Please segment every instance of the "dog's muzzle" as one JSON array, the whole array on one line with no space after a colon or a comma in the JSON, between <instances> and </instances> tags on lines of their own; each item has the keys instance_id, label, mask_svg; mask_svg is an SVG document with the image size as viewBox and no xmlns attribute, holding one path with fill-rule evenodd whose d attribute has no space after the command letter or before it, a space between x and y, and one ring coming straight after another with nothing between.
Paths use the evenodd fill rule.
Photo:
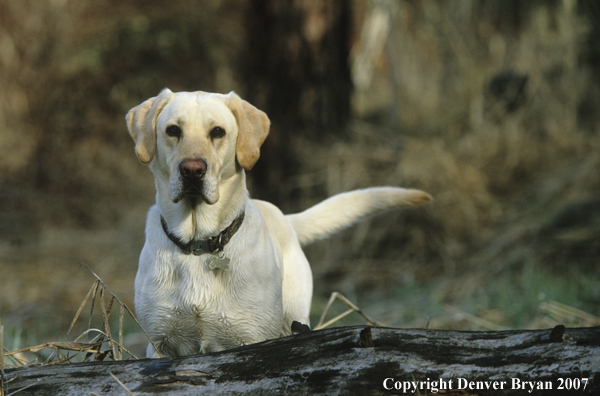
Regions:
<instances>
[{"instance_id":1,"label":"dog's muzzle","mask_svg":"<svg viewBox=\"0 0 600 396\"><path fill-rule=\"evenodd\" d=\"M183 181L184 191L184 195L191 195L195 196L202 195L203 187L203 179L207 171L207 162L201 158L186 158L179 163L179 172Z\"/></svg>"}]
</instances>

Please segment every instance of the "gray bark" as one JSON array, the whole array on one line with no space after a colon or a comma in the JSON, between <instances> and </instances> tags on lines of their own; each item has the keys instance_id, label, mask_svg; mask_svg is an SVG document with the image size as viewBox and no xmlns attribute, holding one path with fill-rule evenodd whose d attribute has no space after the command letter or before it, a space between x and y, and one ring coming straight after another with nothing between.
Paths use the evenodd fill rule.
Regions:
<instances>
[{"instance_id":1,"label":"gray bark","mask_svg":"<svg viewBox=\"0 0 600 396\"><path fill-rule=\"evenodd\" d=\"M6 395L22 390L17 395L123 395L127 392L110 374L114 374L134 395L179 394L183 395L204 394L235 395L239 394L348 395L395 394L414 393L413 384L407 385L406 381L418 381L418 395L435 395L434 387L440 389L440 378L444 379L446 390L439 394L484 395L548 395L600 395L600 327L565 329L561 327L546 330L482 332L468 332L359 326L336 328L300 334L216 353L170 359L79 363L5 370ZM385 386L394 388L396 384L410 388L386 390Z\"/></svg>"}]
</instances>

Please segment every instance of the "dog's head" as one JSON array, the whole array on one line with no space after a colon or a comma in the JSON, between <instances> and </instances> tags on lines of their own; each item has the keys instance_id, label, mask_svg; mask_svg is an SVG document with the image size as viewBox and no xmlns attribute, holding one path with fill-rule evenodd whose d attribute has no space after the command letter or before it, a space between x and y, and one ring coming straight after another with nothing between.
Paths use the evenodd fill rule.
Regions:
<instances>
[{"instance_id":1,"label":"dog's head","mask_svg":"<svg viewBox=\"0 0 600 396\"><path fill-rule=\"evenodd\" d=\"M159 183L161 179L168 180L171 200L176 204L186 196L198 196L211 205L219 200L219 184L244 169L250 170L259 158L261 146L268 134L270 123L266 114L242 99L233 92L226 95L198 92L186 92L174 93L166 89L156 96L131 109L126 117L129 132L135 142L136 155L142 163L149 164Z\"/></svg>"}]
</instances>

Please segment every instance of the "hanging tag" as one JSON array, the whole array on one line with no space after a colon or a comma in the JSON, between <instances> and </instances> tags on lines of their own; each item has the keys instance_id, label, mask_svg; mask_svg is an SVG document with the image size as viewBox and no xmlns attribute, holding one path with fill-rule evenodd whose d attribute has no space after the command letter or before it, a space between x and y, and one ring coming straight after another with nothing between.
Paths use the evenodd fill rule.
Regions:
<instances>
[{"instance_id":1,"label":"hanging tag","mask_svg":"<svg viewBox=\"0 0 600 396\"><path fill-rule=\"evenodd\" d=\"M218 255L213 254L210 259L209 262L209 268L212 269L222 269L226 272L229 268L229 265L230 259L224 255L225 254L221 251Z\"/></svg>"}]
</instances>

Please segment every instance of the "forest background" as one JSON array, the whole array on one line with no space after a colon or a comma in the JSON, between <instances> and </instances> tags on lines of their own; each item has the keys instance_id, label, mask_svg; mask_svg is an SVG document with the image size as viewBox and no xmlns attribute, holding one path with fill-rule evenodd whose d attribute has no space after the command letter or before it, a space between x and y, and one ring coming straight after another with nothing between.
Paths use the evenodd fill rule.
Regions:
<instances>
[{"instance_id":1,"label":"forest background","mask_svg":"<svg viewBox=\"0 0 600 396\"><path fill-rule=\"evenodd\" d=\"M357 188L392 185L423 189L435 197L434 203L377 217L306 249L315 277L313 325L332 291L340 291L372 317L390 326L478 330L600 325L600 3L593 0L471 0L455 1L413 0L206 0L141 1L0 0L0 317L8 350L63 338L72 318L95 278L80 263L88 265L121 300L133 308L133 284L142 245L145 216L156 195L150 171L138 162L123 118L128 110L163 89L237 93L269 114L273 125L256 167L247 174L252 197L271 201L288 213L299 211L333 194ZM133 322L126 330L126 345L141 351L146 341ZM337 324L362 324L362 317L350 316Z\"/></svg>"}]
</instances>

